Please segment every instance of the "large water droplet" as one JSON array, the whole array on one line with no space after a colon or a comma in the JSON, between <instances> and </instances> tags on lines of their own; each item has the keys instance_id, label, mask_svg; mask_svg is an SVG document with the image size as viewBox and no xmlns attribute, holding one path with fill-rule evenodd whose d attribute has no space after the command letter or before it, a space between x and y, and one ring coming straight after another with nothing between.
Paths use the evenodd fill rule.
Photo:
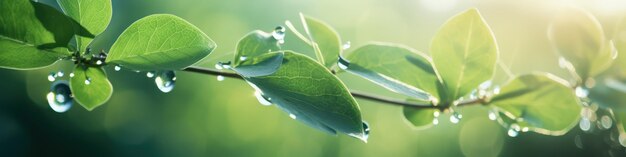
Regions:
<instances>
[{"instance_id":1,"label":"large water droplet","mask_svg":"<svg viewBox=\"0 0 626 157\"><path fill-rule=\"evenodd\" d=\"M279 44L283 44L284 42L285 32L285 28L282 26L277 26L272 33L273 38L277 40Z\"/></svg>"},{"instance_id":2,"label":"large water droplet","mask_svg":"<svg viewBox=\"0 0 626 157\"><path fill-rule=\"evenodd\" d=\"M217 81L223 81L225 79L224 76L220 75L217 76Z\"/></svg>"},{"instance_id":3,"label":"large water droplet","mask_svg":"<svg viewBox=\"0 0 626 157\"><path fill-rule=\"evenodd\" d=\"M74 73L73 72L69 74L70 79L71 78L74 77Z\"/></svg>"},{"instance_id":4,"label":"large water droplet","mask_svg":"<svg viewBox=\"0 0 626 157\"><path fill-rule=\"evenodd\" d=\"M90 85L91 83L91 78L89 77L87 77L84 82L86 85Z\"/></svg>"},{"instance_id":5,"label":"large water droplet","mask_svg":"<svg viewBox=\"0 0 626 157\"><path fill-rule=\"evenodd\" d=\"M450 117L450 121L455 124L458 123L459 123L460 119L461 121L462 115L456 112L453 112L451 116Z\"/></svg>"},{"instance_id":6,"label":"large water droplet","mask_svg":"<svg viewBox=\"0 0 626 157\"><path fill-rule=\"evenodd\" d=\"M155 73L153 72L147 72L146 75L149 79L150 78L154 77Z\"/></svg>"},{"instance_id":7,"label":"large water droplet","mask_svg":"<svg viewBox=\"0 0 626 157\"><path fill-rule=\"evenodd\" d=\"M606 115L604 115L600 120L602 128L607 129L609 129L612 125L612 121L611 117L610 117Z\"/></svg>"},{"instance_id":8,"label":"large water droplet","mask_svg":"<svg viewBox=\"0 0 626 157\"><path fill-rule=\"evenodd\" d=\"M350 48L351 47L351 43L352 42L348 41L346 42L342 45L342 49L345 50Z\"/></svg>"},{"instance_id":9,"label":"large water droplet","mask_svg":"<svg viewBox=\"0 0 626 157\"><path fill-rule=\"evenodd\" d=\"M516 124L512 124L508 130L507 134L511 137L515 137L518 136L520 130L520 126Z\"/></svg>"},{"instance_id":10,"label":"large water droplet","mask_svg":"<svg viewBox=\"0 0 626 157\"><path fill-rule=\"evenodd\" d=\"M492 120L496 120L497 118L497 116L495 112L491 111L489 111L488 116L489 119Z\"/></svg>"},{"instance_id":11,"label":"large water droplet","mask_svg":"<svg viewBox=\"0 0 626 157\"><path fill-rule=\"evenodd\" d=\"M264 96L260 91L256 90L254 94L258 101L263 105L267 106L272 105L271 100L270 98Z\"/></svg>"},{"instance_id":12,"label":"large water droplet","mask_svg":"<svg viewBox=\"0 0 626 157\"><path fill-rule=\"evenodd\" d=\"M73 99L71 96L71 91L69 85L66 81L61 80L54 82L51 86L51 90L47 95L46 97L49 104L52 109L56 112L61 113L65 112L70 109L73 103Z\"/></svg>"},{"instance_id":13,"label":"large water droplet","mask_svg":"<svg viewBox=\"0 0 626 157\"><path fill-rule=\"evenodd\" d=\"M117 65L115 65L114 68L115 71L120 71L121 70L121 66Z\"/></svg>"},{"instance_id":14,"label":"large water droplet","mask_svg":"<svg viewBox=\"0 0 626 157\"><path fill-rule=\"evenodd\" d=\"M165 93L167 93L173 90L175 85L176 78L175 73L174 71L161 71L160 73L159 71L155 79L155 82L159 90L160 90Z\"/></svg>"},{"instance_id":15,"label":"large water droplet","mask_svg":"<svg viewBox=\"0 0 626 157\"><path fill-rule=\"evenodd\" d=\"M337 65L338 63L339 68L343 69L344 70L348 69L350 63L348 62L350 61L348 61L341 56L339 56L339 59Z\"/></svg>"},{"instance_id":16,"label":"large water droplet","mask_svg":"<svg viewBox=\"0 0 626 157\"><path fill-rule=\"evenodd\" d=\"M47 79L51 82L52 82L56 80L56 73L54 72L50 72L50 73L47 77Z\"/></svg>"},{"instance_id":17,"label":"large water droplet","mask_svg":"<svg viewBox=\"0 0 626 157\"><path fill-rule=\"evenodd\" d=\"M586 98L588 96L589 92L588 90L584 88L579 86L580 87L576 87L575 92L576 96L577 96L581 98Z\"/></svg>"},{"instance_id":18,"label":"large water droplet","mask_svg":"<svg viewBox=\"0 0 626 157\"><path fill-rule=\"evenodd\" d=\"M591 123L589 119L582 117L579 123L579 125L580 129L584 131L589 131L591 128Z\"/></svg>"},{"instance_id":19,"label":"large water droplet","mask_svg":"<svg viewBox=\"0 0 626 157\"><path fill-rule=\"evenodd\" d=\"M289 114L289 117L292 119L296 119L297 118L296 115L292 114Z\"/></svg>"},{"instance_id":20,"label":"large water droplet","mask_svg":"<svg viewBox=\"0 0 626 157\"><path fill-rule=\"evenodd\" d=\"M362 124L364 133L363 131L363 133L355 134L352 133L348 134L348 135L359 139L366 143L367 143L368 137L369 139L370 129L369 124L367 122L363 121Z\"/></svg>"}]
</instances>

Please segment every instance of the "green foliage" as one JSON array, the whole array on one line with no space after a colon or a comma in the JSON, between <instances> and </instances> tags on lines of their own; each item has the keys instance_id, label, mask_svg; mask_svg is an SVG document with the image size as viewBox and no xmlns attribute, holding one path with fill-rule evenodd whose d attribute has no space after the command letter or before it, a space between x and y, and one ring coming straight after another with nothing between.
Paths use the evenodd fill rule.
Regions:
<instances>
[{"instance_id":1,"label":"green foliage","mask_svg":"<svg viewBox=\"0 0 626 157\"><path fill-rule=\"evenodd\" d=\"M596 76L605 70L610 66L613 59L616 54L612 43L605 39L604 32L600 24L592 14L580 9L571 8L570 10L564 11L557 16L550 26L548 34L550 39L555 47L561 55L571 62L576 72L581 79L585 80L590 77Z\"/></svg>"},{"instance_id":2,"label":"green foliage","mask_svg":"<svg viewBox=\"0 0 626 157\"><path fill-rule=\"evenodd\" d=\"M442 102L449 103L467 94L481 83L492 78L495 68L495 64L498 57L498 49L493 35L489 27L479 13L477 9L471 9L455 16L445 23L432 40L430 49L435 67L444 85L445 92L445 96L442 95Z\"/></svg>"},{"instance_id":3,"label":"green foliage","mask_svg":"<svg viewBox=\"0 0 626 157\"><path fill-rule=\"evenodd\" d=\"M85 27L89 32L96 36L102 33L108 26L112 16L112 8L110 0L57 0L57 1L65 13L70 17L75 20L81 25ZM94 38L76 36L76 44L80 52L84 53L86 48L87 48L93 39Z\"/></svg>"},{"instance_id":4,"label":"green foliage","mask_svg":"<svg viewBox=\"0 0 626 157\"><path fill-rule=\"evenodd\" d=\"M304 38L303 40L307 42L313 49L316 55L317 60L322 64L328 68L331 68L336 65L339 55L342 51L341 42L339 36L334 29L325 23L321 21L311 17L300 14L300 17L304 30L308 37L308 39ZM294 32L300 33L291 27L288 27ZM300 35L301 39L304 36Z\"/></svg>"},{"instance_id":5,"label":"green foliage","mask_svg":"<svg viewBox=\"0 0 626 157\"><path fill-rule=\"evenodd\" d=\"M216 44L212 40L196 27L184 20L174 15L162 14L156 14L142 18L134 23L122 33L113 45L106 60L107 63L112 63L121 65L127 68L138 70L179 70L194 64L208 55L216 48Z\"/></svg>"},{"instance_id":6,"label":"green foliage","mask_svg":"<svg viewBox=\"0 0 626 157\"><path fill-rule=\"evenodd\" d=\"M280 50L281 49L278 42L271 34L258 30L250 33L245 36L239 41L237 45L236 50L234 61L234 65L236 66L240 63L242 56L245 58L253 58L260 55L265 54L268 52Z\"/></svg>"},{"instance_id":7,"label":"green foliage","mask_svg":"<svg viewBox=\"0 0 626 157\"><path fill-rule=\"evenodd\" d=\"M539 133L551 135L560 135L564 134L575 125L580 116L581 107L579 100L565 81L548 74L530 74L517 77L501 88L501 93L494 96L489 104L495 108L500 112L502 112L510 119L521 127L527 127L531 130Z\"/></svg>"},{"instance_id":8,"label":"green foliage","mask_svg":"<svg viewBox=\"0 0 626 157\"><path fill-rule=\"evenodd\" d=\"M430 100L433 94L436 98L440 84L434 71L432 66L431 59L427 56L415 50L405 46L386 43L371 43L356 49L345 56L349 63L346 70L356 75L363 77L392 91L403 94L410 97L423 100Z\"/></svg>"},{"instance_id":9,"label":"green foliage","mask_svg":"<svg viewBox=\"0 0 626 157\"><path fill-rule=\"evenodd\" d=\"M78 65L74 70L74 76L70 80L70 86L75 100L88 110L92 110L108 101L111 96L113 91L112 86L107 77L104 71L101 67L94 67L82 66Z\"/></svg>"},{"instance_id":10,"label":"green foliage","mask_svg":"<svg viewBox=\"0 0 626 157\"><path fill-rule=\"evenodd\" d=\"M49 6L39 3L26 0L4 0L0 2L0 17L2 17L2 25L0 25L0 46L2 49L0 55L0 67L14 69L20 69L24 70L40 68L53 64L58 60L71 54L65 47L75 32L81 32L76 34L89 35L83 31L79 31L79 26L75 25L74 21ZM78 26L77 31L71 26Z\"/></svg>"},{"instance_id":11,"label":"green foliage","mask_svg":"<svg viewBox=\"0 0 626 157\"><path fill-rule=\"evenodd\" d=\"M244 77L254 88L268 98L273 103L286 112L295 115L296 119L320 130L333 134L337 131L363 139L366 135L364 130L358 105L344 84L326 68L309 57L290 51L285 51L281 66L277 71L269 75L252 77Z\"/></svg>"}]
</instances>

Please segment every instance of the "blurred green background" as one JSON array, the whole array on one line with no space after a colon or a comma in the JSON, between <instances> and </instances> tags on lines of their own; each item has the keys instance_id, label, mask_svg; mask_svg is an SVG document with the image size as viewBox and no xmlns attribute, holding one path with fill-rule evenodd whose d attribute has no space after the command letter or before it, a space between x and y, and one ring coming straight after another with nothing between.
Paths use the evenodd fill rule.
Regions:
<instances>
[{"instance_id":1,"label":"blurred green background","mask_svg":"<svg viewBox=\"0 0 626 157\"><path fill-rule=\"evenodd\" d=\"M468 156L626 156L626 150L621 146L606 145L607 135L596 133L583 133L577 126L564 136L548 136L527 132L515 137L507 136L506 129L487 118L487 108L479 106L462 109L463 118L458 125L448 121L449 113L439 117L440 124L426 130L415 130L404 119L400 107L359 100L364 120L370 124L371 132L368 144L344 135L331 136L293 120L277 108L260 105L253 95L254 90L241 80L229 79L219 82L216 77L178 71L176 87L171 93L162 93L145 74L126 71L115 72L109 66L107 71L114 88L114 94L108 103L90 112L76 104L67 113L57 113L50 109L45 99L51 83L46 79L48 72L62 70L69 74L71 63L61 62L48 68L32 71L20 71L0 69L0 80L3 84L0 91L0 156L247 156ZM344 41L350 41L353 49L370 41L380 41L404 44L426 53L431 39L440 25L457 13L472 7L478 8L495 34L501 54L499 58L517 74L539 71L545 71L569 79L566 71L558 68L558 57L547 38L546 31L552 17L561 9L571 6L581 7L593 13L601 22L608 36L614 35L613 28L617 21L626 14L626 1L618 0L443 0L267 0L113 0L113 18L109 27L96 41L93 48L107 50L119 34L136 19L155 13L168 13L177 15L194 24L217 42L218 48L198 66L212 67L216 62L229 60L239 38L255 29L269 31L288 20L298 23L298 13L300 12L325 21L336 29ZM398 98L402 97L347 73L339 75L350 88ZM495 82L502 83L508 78L499 70ZM292 34L287 34L286 43L297 40ZM58 8L54 0L40 1ZM294 49L306 49L297 45ZM579 138L579 145L574 143Z\"/></svg>"}]
</instances>

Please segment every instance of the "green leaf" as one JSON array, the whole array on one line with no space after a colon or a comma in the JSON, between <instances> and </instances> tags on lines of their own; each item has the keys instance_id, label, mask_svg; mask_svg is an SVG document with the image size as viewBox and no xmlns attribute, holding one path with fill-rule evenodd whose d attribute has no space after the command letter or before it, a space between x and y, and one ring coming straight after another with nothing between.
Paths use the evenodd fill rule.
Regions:
<instances>
[{"instance_id":1,"label":"green leaf","mask_svg":"<svg viewBox=\"0 0 626 157\"><path fill-rule=\"evenodd\" d=\"M70 87L75 100L85 108L90 111L103 104L108 101L112 94L112 86L107 77L104 71L101 67L87 67L79 65L73 70L74 76L70 80Z\"/></svg>"},{"instance_id":2,"label":"green leaf","mask_svg":"<svg viewBox=\"0 0 626 157\"><path fill-rule=\"evenodd\" d=\"M254 88L287 113L295 115L296 119L310 126L326 132L333 134L338 131L356 137L363 139L366 137L364 130L358 105L344 84L326 68L309 57L290 51L285 51L281 66L277 71L270 75L257 77L244 77Z\"/></svg>"},{"instance_id":3,"label":"green leaf","mask_svg":"<svg viewBox=\"0 0 626 157\"><path fill-rule=\"evenodd\" d=\"M155 14L143 18L133 23L121 34L113 45L106 60L107 63L115 63L134 70L176 70L184 68L194 64L208 55L216 48L216 44L200 30L193 25L182 19L176 16L167 14Z\"/></svg>"},{"instance_id":4,"label":"green leaf","mask_svg":"<svg viewBox=\"0 0 626 157\"><path fill-rule=\"evenodd\" d=\"M571 8L558 14L549 27L548 36L550 40L558 52L566 59L572 63L578 75L583 79L594 76L599 74L608 68L607 64L610 64L612 60L612 47L605 38L603 30L600 24L592 14L584 10L575 8Z\"/></svg>"},{"instance_id":5,"label":"green leaf","mask_svg":"<svg viewBox=\"0 0 626 157\"><path fill-rule=\"evenodd\" d=\"M264 32L259 30L257 30L248 34L241 39L238 43L236 47L236 51L234 61L234 67L240 64L242 58L253 58L266 53L274 51L277 51L281 49L277 40L269 33Z\"/></svg>"},{"instance_id":6,"label":"green leaf","mask_svg":"<svg viewBox=\"0 0 626 157\"><path fill-rule=\"evenodd\" d=\"M245 77L254 77L270 75L279 69L283 61L284 53L282 52L271 52L256 57L248 60L243 61L233 69L239 74Z\"/></svg>"},{"instance_id":7,"label":"green leaf","mask_svg":"<svg viewBox=\"0 0 626 157\"><path fill-rule=\"evenodd\" d=\"M501 93L494 96L489 104L497 110L505 114L507 118L513 120L522 127L527 127L531 130L542 134L553 135L562 135L575 126L580 116L581 106L578 98L570 87L568 87L567 82L549 74L529 74L517 77L501 88Z\"/></svg>"},{"instance_id":8,"label":"green leaf","mask_svg":"<svg viewBox=\"0 0 626 157\"><path fill-rule=\"evenodd\" d=\"M626 110L626 81L610 77L607 77L602 79L597 79L595 84L589 91L588 97L590 98L592 102L597 104L601 107L606 108L611 108L617 110Z\"/></svg>"},{"instance_id":9,"label":"green leaf","mask_svg":"<svg viewBox=\"0 0 626 157\"><path fill-rule=\"evenodd\" d=\"M108 26L112 16L112 8L110 0L57 0L57 1L62 9L67 15L75 20L88 30L91 33L96 36L102 33ZM79 50L84 53L86 49L93 39L94 38L81 37L77 36L76 40Z\"/></svg>"},{"instance_id":10,"label":"green leaf","mask_svg":"<svg viewBox=\"0 0 626 157\"><path fill-rule=\"evenodd\" d=\"M419 130L429 128L434 125L433 122L435 119L435 112L439 112L438 111L437 109L422 109L407 107L403 107L403 112L404 116L408 122L410 122L414 127L414 128Z\"/></svg>"},{"instance_id":11,"label":"green leaf","mask_svg":"<svg viewBox=\"0 0 626 157\"><path fill-rule=\"evenodd\" d=\"M331 68L336 65L340 54L342 50L340 38L337 32L331 27L327 24L317 19L307 16L300 14L304 29L310 40L319 62L328 68Z\"/></svg>"},{"instance_id":12,"label":"green leaf","mask_svg":"<svg viewBox=\"0 0 626 157\"><path fill-rule=\"evenodd\" d=\"M445 23L437 33L432 41L430 49L432 55L434 66L441 78L445 88L446 95L442 101L449 103L467 94L474 89L481 83L491 78L495 70L495 66L498 55L498 50L496 42L492 32L480 14L477 9L471 9L455 16Z\"/></svg>"},{"instance_id":13,"label":"green leaf","mask_svg":"<svg viewBox=\"0 0 626 157\"><path fill-rule=\"evenodd\" d=\"M374 82L392 91L422 100L432 100L431 95L438 97L438 86L441 86L432 66L431 59L427 56L415 50L405 46L386 43L371 43L358 48L345 56L346 61L340 61L340 64L347 64L345 70Z\"/></svg>"},{"instance_id":14,"label":"green leaf","mask_svg":"<svg viewBox=\"0 0 626 157\"><path fill-rule=\"evenodd\" d=\"M53 8L44 4L33 2L26 0L2 0L0 3L0 17L3 17L0 21L0 67L20 70L41 68L53 64L62 57L72 54L64 48L75 33L73 26L75 25L74 21L64 15Z\"/></svg>"}]
</instances>

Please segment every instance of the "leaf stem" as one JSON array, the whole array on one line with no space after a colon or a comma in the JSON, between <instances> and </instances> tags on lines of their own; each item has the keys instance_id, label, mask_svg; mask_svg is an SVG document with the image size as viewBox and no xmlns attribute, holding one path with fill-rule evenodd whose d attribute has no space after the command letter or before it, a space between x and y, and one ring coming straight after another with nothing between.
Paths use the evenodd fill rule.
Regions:
<instances>
[{"instance_id":1,"label":"leaf stem","mask_svg":"<svg viewBox=\"0 0 626 157\"><path fill-rule=\"evenodd\" d=\"M427 103L408 102L403 100L380 96L359 91L350 90L351 95L357 98L388 104L393 105L406 107L428 109L435 109L444 110L451 106L445 105L437 106ZM228 72L207 68L195 66L191 66L182 70L184 71L203 74L216 76L220 75L225 77L238 79L245 80L241 76L235 73ZM486 97L481 97L481 98L464 101L458 103L457 106L464 106L480 104L486 104Z\"/></svg>"}]
</instances>

